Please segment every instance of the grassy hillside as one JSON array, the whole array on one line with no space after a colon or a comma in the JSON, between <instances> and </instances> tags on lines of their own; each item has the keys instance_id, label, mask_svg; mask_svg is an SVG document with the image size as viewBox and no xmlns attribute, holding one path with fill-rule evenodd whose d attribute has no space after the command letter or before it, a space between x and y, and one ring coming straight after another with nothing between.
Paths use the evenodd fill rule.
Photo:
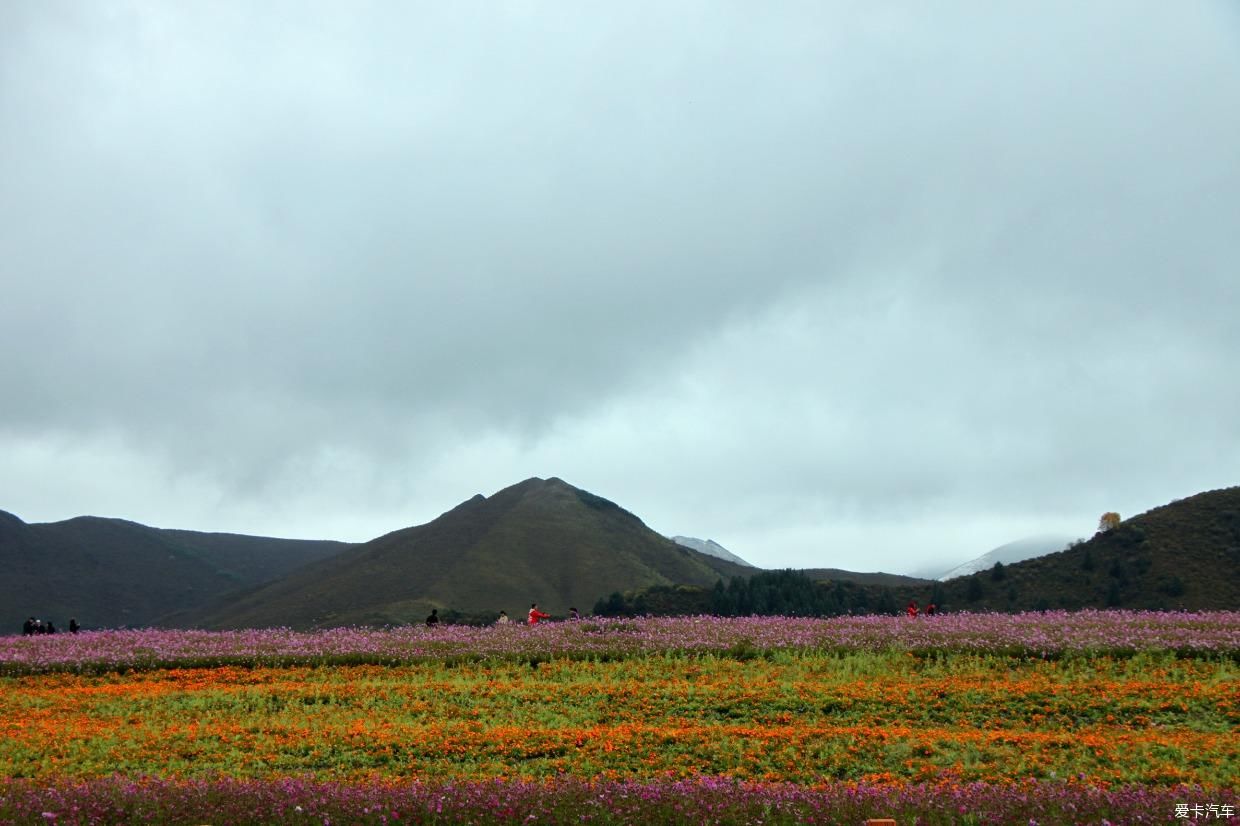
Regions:
<instances>
[{"instance_id":1,"label":"grassy hillside","mask_svg":"<svg viewBox=\"0 0 1240 826\"><path fill-rule=\"evenodd\" d=\"M940 583L937 589L902 589L899 595L926 600L935 592L939 603L960 610L1016 610L1097 607L1186 610L1235 608L1240 602L1240 494L1240 486L1193 495L1124 521L1117 527L1064 551Z\"/></svg>"},{"instance_id":2,"label":"grassy hillside","mask_svg":"<svg viewBox=\"0 0 1240 826\"><path fill-rule=\"evenodd\" d=\"M305 563L334 554L350 546L344 543L277 539L158 529L119 519L80 517L56 523L28 524L13 515L0 511L0 582L0 603L10 607L12 631L17 631L27 615L53 619L62 629L73 616L85 627L145 626L155 623L170 612L200 608L227 593L277 577Z\"/></svg>"},{"instance_id":3,"label":"grassy hillside","mask_svg":"<svg viewBox=\"0 0 1240 826\"><path fill-rule=\"evenodd\" d=\"M427 524L397 531L298 571L270 585L247 593L225 608L202 614L195 621L212 627L323 626L420 622L432 607L474 617L493 617L502 609L519 620L534 600L547 612L564 615L572 605L587 611L601 595L614 591L675 584L713 585L720 574L699 555L653 532L635 516L607 500L554 479L529 479L488 497L476 496Z\"/></svg>"}]
</instances>

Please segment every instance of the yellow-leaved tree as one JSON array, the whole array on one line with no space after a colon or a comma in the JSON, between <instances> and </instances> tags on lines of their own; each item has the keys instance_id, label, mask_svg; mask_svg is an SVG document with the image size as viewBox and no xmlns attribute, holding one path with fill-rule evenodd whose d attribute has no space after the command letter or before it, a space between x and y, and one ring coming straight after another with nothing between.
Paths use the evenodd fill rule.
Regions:
<instances>
[{"instance_id":1,"label":"yellow-leaved tree","mask_svg":"<svg viewBox=\"0 0 1240 826\"><path fill-rule=\"evenodd\" d=\"M1106 512L1101 517L1099 523L1099 531L1104 532L1112 530L1120 524L1121 518L1119 514L1115 512Z\"/></svg>"}]
</instances>

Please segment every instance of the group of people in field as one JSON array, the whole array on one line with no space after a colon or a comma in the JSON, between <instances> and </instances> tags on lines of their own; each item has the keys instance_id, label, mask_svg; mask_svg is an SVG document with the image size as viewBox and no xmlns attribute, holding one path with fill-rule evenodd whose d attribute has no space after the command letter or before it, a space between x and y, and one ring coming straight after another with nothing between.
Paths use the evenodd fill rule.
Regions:
<instances>
[{"instance_id":1,"label":"group of people in field","mask_svg":"<svg viewBox=\"0 0 1240 826\"><path fill-rule=\"evenodd\" d=\"M22 636L29 636L47 634L56 634L58 630L52 620L48 619L47 621L31 616L23 623ZM70 633L78 633L80 626L75 618L71 618L69 622L68 629Z\"/></svg>"},{"instance_id":2,"label":"group of people in field","mask_svg":"<svg viewBox=\"0 0 1240 826\"><path fill-rule=\"evenodd\" d=\"M937 614L937 607L932 601L924 609L920 609L916 600L911 600L906 608L906 613L910 618L915 618L920 614L931 616ZM526 623L529 627L538 625L541 621L551 619L551 615L539 610L537 603L532 603L528 612ZM430 615L425 619L425 625L432 628L438 626L440 622L437 609L433 609ZM504 626L513 623L506 611L501 610L494 624ZM571 606L569 613L569 620L580 620L581 616L577 608Z\"/></svg>"},{"instance_id":3,"label":"group of people in field","mask_svg":"<svg viewBox=\"0 0 1240 826\"><path fill-rule=\"evenodd\" d=\"M551 619L551 615L539 610L537 603L532 603L528 612L526 624L530 626L535 626L541 621ZM429 629L438 626L440 622L437 609L432 609L432 613L426 617L425 624ZM507 625L512 622L505 610L501 610L498 617L495 621L495 625ZM581 619L580 613L576 607L569 607L569 620L577 620Z\"/></svg>"},{"instance_id":4,"label":"group of people in field","mask_svg":"<svg viewBox=\"0 0 1240 826\"><path fill-rule=\"evenodd\" d=\"M526 624L529 626L535 626L541 621L551 619L551 615L539 610L537 603L531 603L527 616ZM501 610L499 616L494 623L497 625L508 625L511 621L506 612ZM569 619L574 620L581 619L580 614L577 608L571 607L569 610Z\"/></svg>"},{"instance_id":5,"label":"group of people in field","mask_svg":"<svg viewBox=\"0 0 1240 826\"><path fill-rule=\"evenodd\" d=\"M532 603L527 616L527 625L532 626L537 625L540 621L551 619L551 615L543 612L538 609L537 603ZM577 620L581 619L580 613L576 607L570 607L569 612L569 620ZM500 617L497 619L496 624L504 624L509 621L506 612L500 611Z\"/></svg>"}]
</instances>

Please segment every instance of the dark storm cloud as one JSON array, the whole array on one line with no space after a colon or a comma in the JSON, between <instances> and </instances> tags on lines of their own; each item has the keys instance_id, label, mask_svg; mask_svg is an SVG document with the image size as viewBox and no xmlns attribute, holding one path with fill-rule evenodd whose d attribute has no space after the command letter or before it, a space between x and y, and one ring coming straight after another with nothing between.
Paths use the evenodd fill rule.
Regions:
<instances>
[{"instance_id":1,"label":"dark storm cloud","mask_svg":"<svg viewBox=\"0 0 1240 826\"><path fill-rule=\"evenodd\" d=\"M347 508L376 507L373 533L391 528L414 499L423 517L536 472L596 488L675 533L738 532L772 560L805 560L873 512L900 513L913 534L924 514L1015 529L1093 512L1101 500L1150 505L1234 478L1240 396L1223 377L1240 350L1236 324L1240 167L1240 24L1225 2L1180 5L1064 4L1023 9L781 5L758 14L743 4L270 5L44 4L0 10L0 240L7 300L0 303L1 383L0 435L21 460L0 500L65 516L92 507L28 491L52 457L96 469L121 463L137 489L176 479L226 508L261 502L283 514L267 530L312 533L325 501L348 486ZM683 492L710 477L700 498Z\"/></svg>"}]
</instances>

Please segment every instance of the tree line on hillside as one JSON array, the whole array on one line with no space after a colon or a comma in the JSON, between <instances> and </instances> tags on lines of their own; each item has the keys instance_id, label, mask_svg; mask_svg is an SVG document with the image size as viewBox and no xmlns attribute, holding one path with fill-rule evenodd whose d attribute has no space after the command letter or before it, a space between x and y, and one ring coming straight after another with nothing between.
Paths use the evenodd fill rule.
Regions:
<instances>
[{"instance_id":1,"label":"tree line on hillside","mask_svg":"<svg viewBox=\"0 0 1240 826\"><path fill-rule=\"evenodd\" d=\"M688 586L659 586L628 594L615 592L595 604L593 613L602 616L625 616L691 614L712 614L718 616L791 616L822 617L872 613L895 614L904 609L890 588L879 586L868 586L846 581L816 581L795 570L761 572L749 577L734 576L726 583L720 578L712 589Z\"/></svg>"}]
</instances>

